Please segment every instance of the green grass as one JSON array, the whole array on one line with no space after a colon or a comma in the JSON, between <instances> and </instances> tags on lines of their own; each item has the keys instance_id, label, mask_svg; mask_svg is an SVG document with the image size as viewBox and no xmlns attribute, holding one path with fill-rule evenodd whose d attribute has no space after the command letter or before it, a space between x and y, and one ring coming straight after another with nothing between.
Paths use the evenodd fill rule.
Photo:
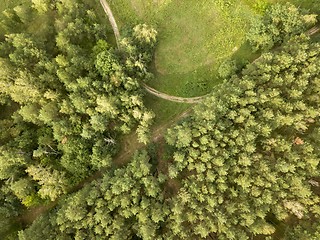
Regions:
<instances>
[{"instance_id":1,"label":"green grass","mask_svg":"<svg viewBox=\"0 0 320 240\"><path fill-rule=\"evenodd\" d=\"M200 95L211 91L214 86L222 81L217 76L217 70L221 62L235 54L239 61L244 61L238 57L240 56L249 61L253 55L248 47L243 48L242 46L245 42L244 37L249 28L250 20L263 12L269 4L277 2L286 2L290 0L214 0L202 1L160 0L108 0L121 30L128 25L133 25L139 23L146 23L154 26L159 33L157 46L154 61L155 79L149 84L158 90L169 94L188 97ZM317 0L292 0L290 1L295 4L304 8L309 8L315 11L319 11L320 2ZM237 53L237 49L241 49L242 53Z\"/></svg>"},{"instance_id":2,"label":"green grass","mask_svg":"<svg viewBox=\"0 0 320 240\"><path fill-rule=\"evenodd\" d=\"M172 95L188 97L203 95L209 92L222 80L217 77L217 70L222 61L231 57L244 42L245 33L249 26L250 19L255 16L254 11L246 4L240 1L219 1L215 0L203 1L185 1L173 0L151 1L133 0L129 1L125 0L112 0L110 4L119 23L120 28L127 23L132 25L140 22L144 22L153 25L159 33L157 46L154 61L155 79L149 84L158 90Z\"/></svg>"},{"instance_id":3,"label":"green grass","mask_svg":"<svg viewBox=\"0 0 320 240\"><path fill-rule=\"evenodd\" d=\"M233 0L184 1L178 0L108 0L121 31L138 23L146 23L153 26L158 32L158 40L152 70L155 75L154 79L147 84L160 91L174 96L191 97L204 95L212 91L216 85L222 82L217 73L220 64L226 59L233 58L243 65L243 59L252 59L252 54L250 48L241 46L245 43L245 34L249 27L250 20L256 16L256 11L243 0L239 1ZM146 103L157 115L156 124L163 123L188 107L183 104L170 102L149 96L146 96Z\"/></svg>"},{"instance_id":4,"label":"green grass","mask_svg":"<svg viewBox=\"0 0 320 240\"><path fill-rule=\"evenodd\" d=\"M155 114L156 115L154 125L155 127L163 124L171 120L176 116L188 109L192 107L192 104L182 103L171 102L163 99L160 99L148 93L145 94L144 100L146 107L152 110Z\"/></svg>"}]
</instances>

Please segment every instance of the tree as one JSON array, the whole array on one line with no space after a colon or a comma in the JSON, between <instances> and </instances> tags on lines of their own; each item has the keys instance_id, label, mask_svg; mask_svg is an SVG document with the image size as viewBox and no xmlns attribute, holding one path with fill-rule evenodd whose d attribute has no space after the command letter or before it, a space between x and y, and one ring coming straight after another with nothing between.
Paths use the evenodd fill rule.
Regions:
<instances>
[{"instance_id":1,"label":"tree","mask_svg":"<svg viewBox=\"0 0 320 240\"><path fill-rule=\"evenodd\" d=\"M287 3L288 4L277 4L271 5L266 11L262 19L259 19L254 21L250 30L247 35L247 39L255 51L260 50L267 50L271 49L274 45L278 45L287 40L291 37L306 31L307 28L314 25L317 20L315 14L303 14L301 10L291 4Z\"/></svg>"},{"instance_id":2,"label":"tree","mask_svg":"<svg viewBox=\"0 0 320 240\"><path fill-rule=\"evenodd\" d=\"M42 166L36 166L30 165L26 170L26 171L33 179L33 180L37 181L40 186L40 190L38 191L39 195L43 198L49 198L52 202L62 194L67 192L66 191L68 187L68 182L66 178L64 173L54 169L46 168Z\"/></svg>"},{"instance_id":3,"label":"tree","mask_svg":"<svg viewBox=\"0 0 320 240\"><path fill-rule=\"evenodd\" d=\"M303 220L305 221L299 222L299 225L292 227L287 227L285 235L285 239L288 240L295 240L306 239L315 240L319 239L320 235L320 233L319 222L316 220L308 219Z\"/></svg>"},{"instance_id":4,"label":"tree","mask_svg":"<svg viewBox=\"0 0 320 240\"><path fill-rule=\"evenodd\" d=\"M57 2L47 1L32 1L32 3L15 9L15 14L10 18L19 28L9 24L4 37L1 41L0 54L1 58L0 65L3 70L0 74L0 88L1 99L17 103L19 107L14 115L14 122L23 128L23 123L29 126L30 132L39 133L33 135L32 146L27 149L20 148L29 158L23 162L13 161L18 164L6 164L3 170L3 174L13 167L19 176L24 177L26 169L32 161L32 166L41 166L55 176L52 169L61 169L71 175L75 183L94 170L111 165L111 158L116 152L117 138L113 137L113 145L103 140L124 133L128 133L137 127L140 141L148 142L148 128L152 122L153 114L147 110L143 103L139 82L150 75L147 71L147 66L151 60L152 49L149 45L154 45L156 38L155 30L145 25L135 28L125 39L128 45L120 50L113 49L105 40L105 31L94 12L86 3L70 1ZM30 27L33 23L33 18L38 20L46 19L51 27L46 30L40 28L37 34L30 33ZM14 151L12 147L2 148L5 156L14 155L9 151ZM134 72L128 66L127 61L137 62ZM45 145L42 141L41 129L46 129ZM10 141L17 143L12 134L12 139L7 139L10 146ZM31 14L29 18L25 16L27 12ZM144 43L149 46L143 50ZM129 48L136 49L130 53ZM52 200L57 196L51 196Z\"/></svg>"},{"instance_id":5,"label":"tree","mask_svg":"<svg viewBox=\"0 0 320 240\"><path fill-rule=\"evenodd\" d=\"M25 230L22 230L18 232L18 239L21 240L27 240L31 239L38 240L46 239L51 240L69 240L73 239L65 234L60 233L58 227L53 223L52 218L52 214L44 214L37 218L30 227Z\"/></svg>"},{"instance_id":6,"label":"tree","mask_svg":"<svg viewBox=\"0 0 320 240\"><path fill-rule=\"evenodd\" d=\"M148 143L148 133L154 114L144 106L140 82L150 79L152 75L148 70L156 40L156 31L146 25L140 25L131 30L123 40L125 44L119 49L114 49L106 38L105 28L91 7L84 1L42 1L34 0L5 12L1 22L0 45L0 104L13 104L12 111L1 115L0 125L3 130L0 135L0 180L6 191L4 191L5 200L16 205L19 210L25 207L34 207L49 200L54 201L86 177L95 171L113 166L112 158L117 152L120 135L136 130L142 143ZM112 223L102 222L100 227L100 217L104 219L104 211L97 207L97 225L88 235L76 224L74 231L58 234L56 238L95 238L95 234L111 236L116 239L124 239L133 232L125 216L129 213L121 204L124 214L118 214L118 205L112 213L106 212L110 219L113 213L118 216ZM137 183L142 191L148 187L147 195L154 203L159 190L157 179L151 176L145 176L143 180L134 178L129 170L125 170L127 181ZM72 226L65 226L66 229L72 229L74 222L81 221L82 217L89 221L93 221L91 216L87 218L87 204L82 208L76 201L75 206L79 205L79 209L69 206L63 213ZM153 222L147 227L137 226L135 232L141 234L154 234L158 226ZM50 231L42 225L48 223L47 219L41 219L37 223L41 231L50 235L59 232L57 225L52 225L54 230ZM35 229L19 234L21 239L29 239ZM120 171L116 176L110 175L118 185L121 181ZM141 213L141 219L146 216L150 218L151 212ZM162 215L156 211L156 221L160 221ZM129 199L130 191L122 194L125 199ZM126 226L127 231L119 232L120 226ZM139 203L134 203L134 211Z\"/></svg>"},{"instance_id":7,"label":"tree","mask_svg":"<svg viewBox=\"0 0 320 240\"><path fill-rule=\"evenodd\" d=\"M305 36L299 36L292 39L277 53L267 53L260 59L243 70L240 77L234 76L218 88L214 93L195 108L194 113L190 118L168 131L167 141L174 149L172 156L172 164L169 164L169 177L181 181L182 186L171 202L171 213L167 222L168 236L179 238L205 238L211 233L215 234L217 239L247 239L252 235L270 235L275 231L275 227L267 221L271 213L281 222L291 214L301 218L313 213L319 201L319 197L312 192L309 180L319 173L318 126L319 111L320 103L318 99L319 81L319 44L313 43Z\"/></svg>"},{"instance_id":8,"label":"tree","mask_svg":"<svg viewBox=\"0 0 320 240\"><path fill-rule=\"evenodd\" d=\"M231 77L231 75L235 74L235 73L237 69L236 62L235 60L230 60L230 59L221 63L220 67L219 65L218 73L221 78L225 79Z\"/></svg>"},{"instance_id":9,"label":"tree","mask_svg":"<svg viewBox=\"0 0 320 240\"><path fill-rule=\"evenodd\" d=\"M164 201L161 190L161 183L164 181L154 175L153 167L150 163L150 158L146 151L136 152L130 163L125 167L107 172L103 176L103 178L86 186L79 191L67 197L58 207L56 212L51 213L50 220L41 218L33 223L29 228L23 231L19 232L19 239L23 240L32 233L40 239L49 233L55 232L55 236L59 236L90 239L96 238L103 239L130 239L135 237L139 237L143 239L161 239L161 225L164 223L169 212L168 207ZM50 227L45 227L44 222L48 223Z\"/></svg>"}]
</instances>

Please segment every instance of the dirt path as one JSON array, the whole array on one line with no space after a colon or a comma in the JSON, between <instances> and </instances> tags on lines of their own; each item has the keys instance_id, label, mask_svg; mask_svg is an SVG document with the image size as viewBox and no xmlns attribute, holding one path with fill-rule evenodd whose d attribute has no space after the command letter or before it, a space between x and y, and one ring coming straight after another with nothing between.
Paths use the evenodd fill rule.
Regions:
<instances>
[{"instance_id":1,"label":"dirt path","mask_svg":"<svg viewBox=\"0 0 320 240\"><path fill-rule=\"evenodd\" d=\"M311 36L319 32L320 29L319 26L316 26L307 31L307 35Z\"/></svg>"},{"instance_id":2,"label":"dirt path","mask_svg":"<svg viewBox=\"0 0 320 240\"><path fill-rule=\"evenodd\" d=\"M102 178L104 172L110 170L110 168L102 168L101 170L97 171L90 176L82 180L81 182L69 189L67 193L62 195L56 200L53 202L51 202L47 205L42 205L37 207L33 207L25 211L19 216L18 216L16 220L23 225L30 225L41 215L49 211L55 207L59 203L59 199L63 199L66 196L77 191L82 189L85 185L89 184L93 181ZM173 125L184 118L190 115L192 111L192 108L190 108L185 111L179 114L173 118L169 121L157 127L152 131L151 136L151 141L155 143L163 140L166 129ZM124 150L120 151L113 159L114 164L119 167L124 166L130 159L133 156L134 152L145 147L145 145L141 143L137 142L133 147L127 147L129 148L124 147ZM129 142L131 141L130 136L128 136Z\"/></svg>"},{"instance_id":3,"label":"dirt path","mask_svg":"<svg viewBox=\"0 0 320 240\"><path fill-rule=\"evenodd\" d=\"M144 83L142 83L142 85L145 89L148 92L153 95L158 97L172 102L189 103L191 104L200 102L206 96L203 96L188 98L174 96L163 93L150 87ZM116 22L109 5L106 1L107 0L100 0L100 2L108 18L113 30L116 40L117 45L118 49L120 45L120 34L119 29Z\"/></svg>"},{"instance_id":4,"label":"dirt path","mask_svg":"<svg viewBox=\"0 0 320 240\"><path fill-rule=\"evenodd\" d=\"M108 17L109 21L111 25L116 39L117 46L119 49L120 43L119 45L120 39L120 33L116 22L110 7L106 0L100 0L100 2L105 12Z\"/></svg>"},{"instance_id":5,"label":"dirt path","mask_svg":"<svg viewBox=\"0 0 320 240\"><path fill-rule=\"evenodd\" d=\"M144 83L142 83L142 85L145 89L145 90L153 95L166 100L174 102L189 103L191 104L201 102L207 95L196 97L186 98L182 97L178 97L170 95L168 95L164 93L157 91L157 90L150 87Z\"/></svg>"}]
</instances>

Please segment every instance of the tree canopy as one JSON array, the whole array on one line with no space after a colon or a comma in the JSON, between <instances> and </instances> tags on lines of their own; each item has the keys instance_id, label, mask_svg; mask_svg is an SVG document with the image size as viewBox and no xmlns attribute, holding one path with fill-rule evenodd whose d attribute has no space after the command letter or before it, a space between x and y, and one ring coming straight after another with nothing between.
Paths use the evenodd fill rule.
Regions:
<instances>
[{"instance_id":1,"label":"tree canopy","mask_svg":"<svg viewBox=\"0 0 320 240\"><path fill-rule=\"evenodd\" d=\"M5 130L1 133L0 160L0 180L6 180L15 195L28 207L37 203L30 200L36 196L41 198L54 200L87 175L96 170L112 166L112 157L118 149L118 137L136 129L140 142L148 143L148 130L154 116L144 105L140 83L153 77L147 68L152 58L157 32L144 24L133 27L121 41L121 46L118 50L110 46L103 27L92 8L83 1L32 1L6 12L2 22L6 33L1 37L0 48L0 95L3 106L13 106L10 113L1 121L1 125ZM40 26L35 35L33 27L44 19L44 27Z\"/></svg>"},{"instance_id":2,"label":"tree canopy","mask_svg":"<svg viewBox=\"0 0 320 240\"><path fill-rule=\"evenodd\" d=\"M301 9L289 3L285 4L276 4L270 5L265 12L262 18L257 18L253 23L251 28L247 35L247 38L254 50L270 50L273 46L278 45L287 40L291 37L295 35L299 34L305 31L312 26L317 22L317 14L307 14Z\"/></svg>"},{"instance_id":3,"label":"tree canopy","mask_svg":"<svg viewBox=\"0 0 320 240\"><path fill-rule=\"evenodd\" d=\"M66 198L60 206L55 214L46 218L42 218L37 221L28 229L19 233L19 239L23 240L28 239L32 236L36 236L39 240L44 238L48 235L48 231L55 232L55 236L59 239L90 239L131 239L135 236L144 239L160 239L161 233L161 228L169 212L169 208L165 202L162 194L161 187L165 179L164 176L155 174L150 163L150 158L146 151L136 153L131 161L126 167L104 174L103 179L95 182L85 187L76 193ZM49 230L44 223L50 218L49 226ZM48 229L41 232L38 229Z\"/></svg>"},{"instance_id":4,"label":"tree canopy","mask_svg":"<svg viewBox=\"0 0 320 240\"><path fill-rule=\"evenodd\" d=\"M0 162L0 237L12 232L8 239L32 240L53 239L66 240L79 239L157 239L213 239L224 240L271 239L280 235L285 239L318 239L320 235L319 221L320 217L320 148L320 44L302 32L315 23L315 15L306 13L292 5L272 4L248 34L248 40L255 50L266 51L260 57L240 70L234 60L225 60L216 71L225 80L184 118L168 129L164 139L158 136L154 143L149 143L149 129L155 114L145 106L141 85L154 77L149 69L157 39L157 31L143 23L126 29L116 49L106 34L105 28L92 8L85 0L45 1L33 0L3 12L0 24ZM128 162L120 167L113 162L124 135L136 130L137 141L145 144L143 149L136 151ZM28 208L33 215L40 215L32 223L33 217L21 215ZM10 231L19 223L25 224L20 230ZM287 225L279 234L280 224ZM228 3L220 2L224 6L233 7Z\"/></svg>"},{"instance_id":5,"label":"tree canopy","mask_svg":"<svg viewBox=\"0 0 320 240\"><path fill-rule=\"evenodd\" d=\"M169 225L173 235L183 239L190 238L207 237L211 232L218 239L249 239L249 236L262 234L269 235L275 231L275 227L268 220L272 216L279 220L285 220L290 214L302 219L312 213L319 217L319 198L311 189L310 180L319 174L319 116L320 110L319 99L320 49L318 43L312 43L305 35L292 38L278 53L266 53L256 62L247 66L242 72L241 77L233 76L230 81L220 86L218 90L195 108L194 113L189 119L168 131L167 142L175 148L169 168L169 177L181 181L182 187L173 199Z\"/></svg>"}]
</instances>

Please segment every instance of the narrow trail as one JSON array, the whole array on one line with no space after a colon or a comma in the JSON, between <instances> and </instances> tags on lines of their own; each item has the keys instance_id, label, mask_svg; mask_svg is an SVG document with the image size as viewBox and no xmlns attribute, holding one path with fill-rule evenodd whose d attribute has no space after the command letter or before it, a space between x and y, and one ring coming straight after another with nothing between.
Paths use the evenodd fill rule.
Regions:
<instances>
[{"instance_id":1,"label":"narrow trail","mask_svg":"<svg viewBox=\"0 0 320 240\"><path fill-rule=\"evenodd\" d=\"M197 103L199 102L206 97L206 95L197 97L193 97L189 98L181 97L174 96L163 93L157 90L152 88L144 83L142 83L142 85L146 91L155 96L172 102L188 103L192 104ZM120 34L119 29L116 22L110 7L106 0L100 0L100 2L106 14L107 15L112 28L116 39L117 46L119 49L120 45L120 41L121 37Z\"/></svg>"},{"instance_id":2,"label":"narrow trail","mask_svg":"<svg viewBox=\"0 0 320 240\"><path fill-rule=\"evenodd\" d=\"M60 199L64 198L68 195L78 191L82 189L85 185L89 184L95 180L102 178L104 172L111 168L102 168L101 170L97 171L90 176L84 179L79 183L71 188L64 194L54 201L49 203L48 205L42 205L37 207L33 207L27 210L22 214L17 217L16 221L23 225L30 225L41 215L49 211L58 205ZM151 141L155 143L163 140L165 131L171 126L186 117L190 115L192 111L192 108L190 108L185 111L179 114L169 121L159 126L152 131L151 136ZM127 150L121 151L113 158L113 162L120 167L129 161L133 155L135 151L139 150L145 147L145 145L141 143L137 143L134 148L128 148Z\"/></svg>"},{"instance_id":3,"label":"narrow trail","mask_svg":"<svg viewBox=\"0 0 320 240\"><path fill-rule=\"evenodd\" d=\"M205 95L197 97L186 98L182 97L178 97L170 95L168 95L164 93L157 91L157 90L150 87L144 83L142 83L142 85L146 91L160 98L165 99L169 101L175 102L186 103L191 103L189 104L197 103L201 102L207 95Z\"/></svg>"},{"instance_id":4,"label":"narrow trail","mask_svg":"<svg viewBox=\"0 0 320 240\"><path fill-rule=\"evenodd\" d=\"M100 0L100 2L105 12L108 17L109 21L111 25L116 39L116 43L118 48L120 47L120 33L116 22L110 7L106 0Z\"/></svg>"},{"instance_id":5,"label":"narrow trail","mask_svg":"<svg viewBox=\"0 0 320 240\"><path fill-rule=\"evenodd\" d=\"M319 32L320 29L319 26L314 26L314 27L307 31L307 35L311 36Z\"/></svg>"}]
</instances>

